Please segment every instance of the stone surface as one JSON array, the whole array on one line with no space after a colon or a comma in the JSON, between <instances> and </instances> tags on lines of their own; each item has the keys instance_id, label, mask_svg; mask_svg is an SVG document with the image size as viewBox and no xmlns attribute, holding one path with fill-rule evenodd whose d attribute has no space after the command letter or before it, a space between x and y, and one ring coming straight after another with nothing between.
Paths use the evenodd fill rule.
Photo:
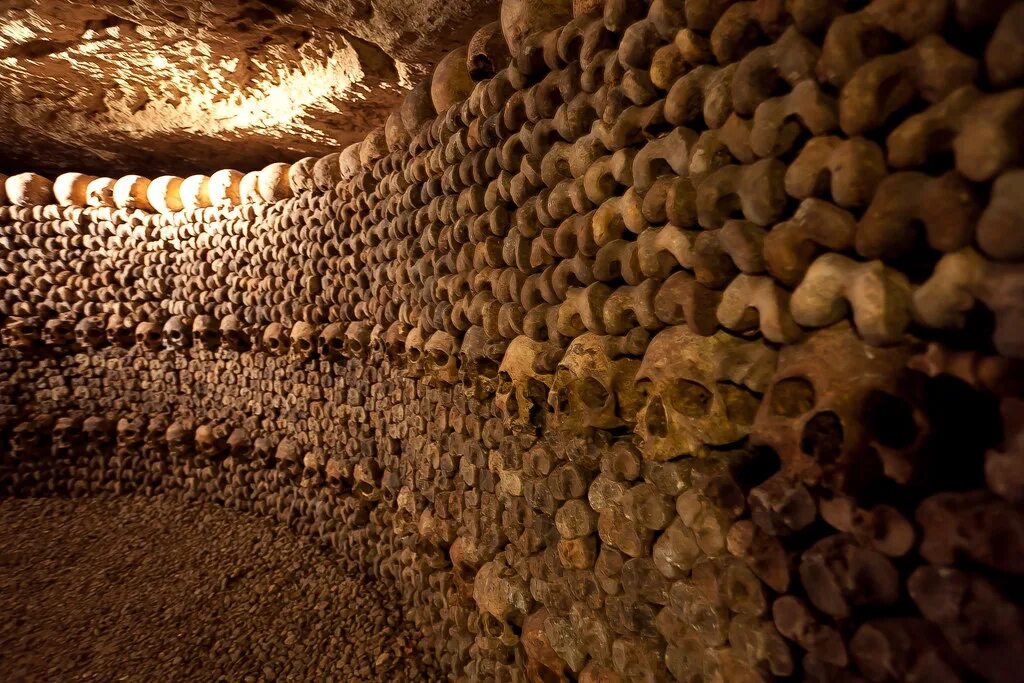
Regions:
<instances>
[{"instance_id":1,"label":"stone surface","mask_svg":"<svg viewBox=\"0 0 1024 683\"><path fill-rule=\"evenodd\" d=\"M98 2L0 1L0 136L0 172L11 174L27 170L54 177L67 170L112 177L131 173L189 175L231 167L244 171L257 170L268 163L337 151L362 138L369 129L382 124L408 87L427 74L442 56L458 45L465 45L476 29L497 18L497 0L358 1L353 2L188 0L169 4L148 0L102 0Z\"/></svg>"}]
</instances>

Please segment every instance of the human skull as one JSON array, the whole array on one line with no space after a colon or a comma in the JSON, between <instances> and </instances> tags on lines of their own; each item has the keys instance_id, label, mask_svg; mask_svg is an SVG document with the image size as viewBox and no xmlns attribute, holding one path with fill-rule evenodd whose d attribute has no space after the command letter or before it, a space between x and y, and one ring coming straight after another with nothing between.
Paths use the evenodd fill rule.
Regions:
<instances>
[{"instance_id":1,"label":"human skull","mask_svg":"<svg viewBox=\"0 0 1024 683\"><path fill-rule=\"evenodd\" d=\"M114 206L113 190L116 180L106 177L101 177L93 180L88 184L86 192L86 202L88 206L93 207Z\"/></svg>"},{"instance_id":2,"label":"human skull","mask_svg":"<svg viewBox=\"0 0 1024 683\"><path fill-rule=\"evenodd\" d=\"M55 450L67 451L73 449L80 441L80 434L83 419L78 415L61 417L54 423L51 440L52 446Z\"/></svg>"},{"instance_id":3,"label":"human skull","mask_svg":"<svg viewBox=\"0 0 1024 683\"><path fill-rule=\"evenodd\" d=\"M83 318L75 327L75 337L79 345L83 348L97 348L105 344L107 341L106 333L104 329L103 320L97 316Z\"/></svg>"},{"instance_id":4,"label":"human skull","mask_svg":"<svg viewBox=\"0 0 1024 683\"><path fill-rule=\"evenodd\" d=\"M222 342L225 347L235 351L243 352L248 350L251 344L249 338L244 329L241 320L236 316L232 315L228 315L221 321L220 328L220 334Z\"/></svg>"},{"instance_id":5,"label":"human skull","mask_svg":"<svg viewBox=\"0 0 1024 683\"><path fill-rule=\"evenodd\" d=\"M110 344L116 346L123 348L127 348L134 344L136 340L135 335L135 327L130 320L117 314L113 314L108 317L105 330L107 339Z\"/></svg>"},{"instance_id":6,"label":"human skull","mask_svg":"<svg viewBox=\"0 0 1024 683\"><path fill-rule=\"evenodd\" d=\"M667 328L654 337L644 356L635 380L647 398L645 404L638 414L635 431L642 439L641 450L645 458L656 461L672 459L681 455L703 456L712 447L728 446L743 440L749 433L763 393L775 369L776 352L759 341L749 341L721 332L708 336L697 335L686 324Z\"/></svg>"},{"instance_id":7,"label":"human skull","mask_svg":"<svg viewBox=\"0 0 1024 683\"><path fill-rule=\"evenodd\" d=\"M354 481L353 492L357 495L368 500L377 500L380 496L380 487L379 483L381 475L379 466L373 458L363 458L356 465L353 471L353 477Z\"/></svg>"},{"instance_id":8,"label":"human skull","mask_svg":"<svg viewBox=\"0 0 1024 683\"><path fill-rule=\"evenodd\" d=\"M882 467L887 476L901 482L908 481L912 468L905 455L925 436L926 424L911 395L914 385L905 369L911 351L905 346L880 348L866 345L847 322L812 332L804 341L782 348L777 369L755 419L751 435L752 443L771 447L777 452L787 473L809 484L823 484L838 492L855 492L858 487L869 484Z\"/></svg>"},{"instance_id":9,"label":"human skull","mask_svg":"<svg viewBox=\"0 0 1024 683\"><path fill-rule=\"evenodd\" d=\"M207 315L200 315L195 318L192 327L192 338L196 340L206 348L210 350L214 350L218 348L221 342L221 338L218 321L215 317Z\"/></svg>"},{"instance_id":10,"label":"human skull","mask_svg":"<svg viewBox=\"0 0 1024 683\"><path fill-rule=\"evenodd\" d=\"M252 452L253 448L252 440L248 432L245 428L240 427L233 429L227 440L227 446L231 456L238 462L248 460Z\"/></svg>"},{"instance_id":11,"label":"human skull","mask_svg":"<svg viewBox=\"0 0 1024 683\"><path fill-rule=\"evenodd\" d=\"M272 355L281 356L288 352L290 341L288 334L282 324L278 322L273 322L267 326L264 332L262 340L264 349Z\"/></svg>"},{"instance_id":12,"label":"human skull","mask_svg":"<svg viewBox=\"0 0 1024 683\"><path fill-rule=\"evenodd\" d=\"M317 350L317 346L316 329L308 323L304 322L298 322L293 325L290 335L290 346L292 356L299 360L304 361L311 359Z\"/></svg>"},{"instance_id":13,"label":"human skull","mask_svg":"<svg viewBox=\"0 0 1024 683\"><path fill-rule=\"evenodd\" d=\"M165 434L165 439L170 455L174 457L186 457L190 452L194 444L194 431L187 421L180 420L171 423L167 428Z\"/></svg>"},{"instance_id":14,"label":"human skull","mask_svg":"<svg viewBox=\"0 0 1024 683\"><path fill-rule=\"evenodd\" d=\"M431 377L434 381L449 385L456 384L459 378L458 341L450 334L443 331L436 331L430 338L425 346L425 350L427 354Z\"/></svg>"},{"instance_id":15,"label":"human skull","mask_svg":"<svg viewBox=\"0 0 1024 683\"><path fill-rule=\"evenodd\" d=\"M416 326L411 329L406 337L404 346L407 362L406 375L411 378L418 378L423 376L425 365L425 343L422 328Z\"/></svg>"},{"instance_id":16,"label":"human skull","mask_svg":"<svg viewBox=\"0 0 1024 683\"><path fill-rule=\"evenodd\" d=\"M297 444L290 439L283 439L278 445L276 450L275 457L278 469L292 477L297 478L301 475L303 467L302 458Z\"/></svg>"},{"instance_id":17,"label":"human skull","mask_svg":"<svg viewBox=\"0 0 1024 683\"><path fill-rule=\"evenodd\" d=\"M345 348L345 325L341 323L332 323L324 328L319 337L318 344L320 357L329 361L335 362L343 360Z\"/></svg>"},{"instance_id":18,"label":"human skull","mask_svg":"<svg viewBox=\"0 0 1024 683\"><path fill-rule=\"evenodd\" d=\"M75 328L70 318L63 317L48 320L45 324L43 332L44 341L48 344L60 347L68 345L75 341Z\"/></svg>"},{"instance_id":19,"label":"human skull","mask_svg":"<svg viewBox=\"0 0 1024 683\"><path fill-rule=\"evenodd\" d=\"M346 338L346 350L350 357L364 357L370 348L370 335L372 328L369 322L362 321L350 323L347 327L345 332Z\"/></svg>"},{"instance_id":20,"label":"human skull","mask_svg":"<svg viewBox=\"0 0 1024 683\"><path fill-rule=\"evenodd\" d=\"M152 212L153 208L148 199L148 189L150 185L150 180L138 175L129 175L120 178L115 182L112 191L114 204L118 207L131 210L138 209Z\"/></svg>"},{"instance_id":21,"label":"human skull","mask_svg":"<svg viewBox=\"0 0 1024 683\"><path fill-rule=\"evenodd\" d=\"M135 340L137 344L144 346L151 350L157 350L161 348L163 340L162 328L158 323L150 322L142 322L137 325L135 332Z\"/></svg>"},{"instance_id":22,"label":"human skull","mask_svg":"<svg viewBox=\"0 0 1024 683\"><path fill-rule=\"evenodd\" d=\"M550 342L539 342L523 334L511 340L499 368L499 384L496 397L496 402L504 417L507 426L520 429L538 425L545 407L553 378L553 372L561 353L560 347Z\"/></svg>"},{"instance_id":23,"label":"human skull","mask_svg":"<svg viewBox=\"0 0 1024 683\"><path fill-rule=\"evenodd\" d=\"M201 425L196 429L194 439L197 451L199 455L209 460L217 459L227 451L227 440L229 435L227 427L223 423L214 422Z\"/></svg>"},{"instance_id":24,"label":"human skull","mask_svg":"<svg viewBox=\"0 0 1024 683\"><path fill-rule=\"evenodd\" d=\"M463 382L467 387L475 386L480 397L492 395L496 391L499 365L508 345L506 340L491 341L487 337L485 329L481 326L472 326L464 335L459 350L459 363L462 369Z\"/></svg>"},{"instance_id":25,"label":"human skull","mask_svg":"<svg viewBox=\"0 0 1024 683\"><path fill-rule=\"evenodd\" d=\"M303 456L302 462L303 466L302 471L301 486L306 487L318 486L322 483L325 465L325 457L323 452L318 449L312 449Z\"/></svg>"},{"instance_id":26,"label":"human skull","mask_svg":"<svg viewBox=\"0 0 1024 683\"><path fill-rule=\"evenodd\" d=\"M144 438L145 430L145 424L141 418L121 418L117 424L116 430L118 447L121 448L140 446Z\"/></svg>"},{"instance_id":27,"label":"human skull","mask_svg":"<svg viewBox=\"0 0 1024 683\"><path fill-rule=\"evenodd\" d=\"M114 434L113 426L110 420L103 416L98 416L94 415L85 419L82 425L82 433L85 439L86 449L91 452L98 453L102 453L105 449L112 442Z\"/></svg>"},{"instance_id":28,"label":"human skull","mask_svg":"<svg viewBox=\"0 0 1024 683\"><path fill-rule=\"evenodd\" d=\"M187 348L192 344L191 328L182 316L172 316L165 324L163 330L163 337L169 347L177 350Z\"/></svg>"},{"instance_id":29,"label":"human skull","mask_svg":"<svg viewBox=\"0 0 1024 683\"><path fill-rule=\"evenodd\" d=\"M40 347L42 343L41 333L37 321L33 318L9 318L4 326L2 333L2 341L6 346L21 350L28 350Z\"/></svg>"}]
</instances>

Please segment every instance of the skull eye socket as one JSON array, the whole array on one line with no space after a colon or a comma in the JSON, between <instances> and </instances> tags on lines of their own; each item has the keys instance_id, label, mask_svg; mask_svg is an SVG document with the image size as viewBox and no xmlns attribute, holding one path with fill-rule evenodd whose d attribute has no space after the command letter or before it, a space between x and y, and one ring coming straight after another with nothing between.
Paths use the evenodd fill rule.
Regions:
<instances>
[{"instance_id":1,"label":"skull eye socket","mask_svg":"<svg viewBox=\"0 0 1024 683\"><path fill-rule=\"evenodd\" d=\"M596 378L590 377L586 377L581 383L579 394L581 399L585 406L594 409L601 409L606 405L609 399L609 393L605 387Z\"/></svg>"},{"instance_id":2,"label":"skull eye socket","mask_svg":"<svg viewBox=\"0 0 1024 683\"><path fill-rule=\"evenodd\" d=\"M512 383L511 375L505 371L499 371L498 376L500 386L500 390L504 393L510 391L511 391Z\"/></svg>"},{"instance_id":3,"label":"skull eye socket","mask_svg":"<svg viewBox=\"0 0 1024 683\"><path fill-rule=\"evenodd\" d=\"M727 416L730 421L743 425L752 425L761 401L761 396L742 386L729 382L718 382L718 389L723 399Z\"/></svg>"},{"instance_id":4,"label":"skull eye socket","mask_svg":"<svg viewBox=\"0 0 1024 683\"><path fill-rule=\"evenodd\" d=\"M791 377L780 380L772 387L769 408L772 415L793 418L798 417L810 411L816 403L815 391L811 383L802 377Z\"/></svg>"},{"instance_id":5,"label":"skull eye socket","mask_svg":"<svg viewBox=\"0 0 1024 683\"><path fill-rule=\"evenodd\" d=\"M713 397L711 392L701 384L688 380L677 380L670 386L666 397L669 404L672 409L689 417L702 417L708 415Z\"/></svg>"},{"instance_id":6,"label":"skull eye socket","mask_svg":"<svg viewBox=\"0 0 1024 683\"><path fill-rule=\"evenodd\" d=\"M535 402L542 403L546 402L546 399L549 392L547 387L541 382L534 378L528 378L526 385L526 394L528 398Z\"/></svg>"},{"instance_id":7,"label":"skull eye socket","mask_svg":"<svg viewBox=\"0 0 1024 683\"><path fill-rule=\"evenodd\" d=\"M874 390L866 398L865 417L870 432L881 445L894 448L907 448L914 444L918 435L917 425L914 420L912 408L907 401L882 391Z\"/></svg>"}]
</instances>

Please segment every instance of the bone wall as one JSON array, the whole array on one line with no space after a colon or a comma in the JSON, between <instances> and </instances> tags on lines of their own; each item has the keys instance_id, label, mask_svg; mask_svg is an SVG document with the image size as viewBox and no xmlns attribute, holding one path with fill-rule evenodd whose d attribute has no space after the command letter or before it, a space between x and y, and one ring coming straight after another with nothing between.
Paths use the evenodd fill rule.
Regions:
<instances>
[{"instance_id":1,"label":"bone wall","mask_svg":"<svg viewBox=\"0 0 1024 683\"><path fill-rule=\"evenodd\" d=\"M425 640L455 679L516 680L1016 680L1024 625L1017 577L1024 572L1022 414L1022 206L1016 121L1023 69L1003 47L1019 34L1017 5L873 2L854 12L837 3L609 2L587 14L502 13L512 65L473 84L467 64L501 61L492 26L480 32L463 59L444 60L381 129L337 156L181 179L12 176L4 185L11 207L0 207L3 277L3 490L8 496L173 492L278 518L334 547L346 568L398 583Z\"/></svg>"}]
</instances>

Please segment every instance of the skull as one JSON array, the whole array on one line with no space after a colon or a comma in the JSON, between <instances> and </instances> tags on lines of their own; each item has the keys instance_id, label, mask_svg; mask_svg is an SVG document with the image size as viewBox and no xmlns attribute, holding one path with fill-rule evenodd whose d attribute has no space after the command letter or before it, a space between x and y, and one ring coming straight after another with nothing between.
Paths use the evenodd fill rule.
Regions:
<instances>
[{"instance_id":1,"label":"skull","mask_svg":"<svg viewBox=\"0 0 1024 683\"><path fill-rule=\"evenodd\" d=\"M68 345L75 341L75 330L73 322L69 319L65 317L51 319L47 321L44 327L43 337L47 344L60 347Z\"/></svg>"},{"instance_id":2,"label":"skull","mask_svg":"<svg viewBox=\"0 0 1024 683\"><path fill-rule=\"evenodd\" d=\"M75 327L75 337L79 345L83 348L97 348L103 345L107 342L107 338L102 319L97 316L93 316L82 319Z\"/></svg>"},{"instance_id":3,"label":"skull","mask_svg":"<svg viewBox=\"0 0 1024 683\"><path fill-rule=\"evenodd\" d=\"M324 328L320 335L318 342L319 346L319 353L322 358L333 362L342 361L345 348L345 325L341 323L332 323Z\"/></svg>"},{"instance_id":4,"label":"skull","mask_svg":"<svg viewBox=\"0 0 1024 683\"><path fill-rule=\"evenodd\" d=\"M244 461L249 459L253 449L252 441L248 432L246 429L240 427L233 429L227 440L227 444L231 457L236 459L236 461Z\"/></svg>"},{"instance_id":5,"label":"skull","mask_svg":"<svg viewBox=\"0 0 1024 683\"><path fill-rule=\"evenodd\" d=\"M311 360L317 349L316 329L307 322L298 322L293 325L290 335L290 346L292 355L297 359L303 361Z\"/></svg>"},{"instance_id":6,"label":"skull","mask_svg":"<svg viewBox=\"0 0 1024 683\"><path fill-rule=\"evenodd\" d=\"M459 373L458 342L450 333L438 331L432 335L425 345L431 374L431 378L434 382L451 385L458 383Z\"/></svg>"},{"instance_id":7,"label":"skull","mask_svg":"<svg viewBox=\"0 0 1024 683\"><path fill-rule=\"evenodd\" d=\"M106 325L106 335L108 342L112 345L123 348L127 348L134 344L136 340L134 332L134 326L130 319L124 318L116 314L112 314L107 320Z\"/></svg>"},{"instance_id":8,"label":"skull","mask_svg":"<svg viewBox=\"0 0 1024 683\"><path fill-rule=\"evenodd\" d=\"M561 428L583 434L589 428L612 429L633 423L641 403L641 396L637 390L634 380L641 361L628 357L616 358L621 347L616 338L586 332L572 341L557 368L548 400L555 412L555 422Z\"/></svg>"},{"instance_id":9,"label":"skull","mask_svg":"<svg viewBox=\"0 0 1024 683\"><path fill-rule=\"evenodd\" d=\"M887 475L901 482L909 478L907 463L899 457L903 449L913 446L923 438L924 420L908 398L913 384L904 370L911 351L906 347L873 348L863 342L846 322L814 332L799 343L784 347L780 353L778 368L754 422L751 439L754 444L770 446L776 451L789 474L810 484L823 483L838 492L853 491L870 482L883 466Z\"/></svg>"},{"instance_id":10,"label":"skull","mask_svg":"<svg viewBox=\"0 0 1024 683\"><path fill-rule=\"evenodd\" d=\"M219 347L221 340L221 336L217 320L215 317L207 315L200 315L195 318L192 327L192 337L209 350L214 350Z\"/></svg>"},{"instance_id":11,"label":"skull","mask_svg":"<svg viewBox=\"0 0 1024 683\"><path fill-rule=\"evenodd\" d=\"M346 340L346 350L351 357L363 357L368 351L370 347L370 335L372 328L368 322L355 322L348 325L345 332Z\"/></svg>"},{"instance_id":12,"label":"skull","mask_svg":"<svg viewBox=\"0 0 1024 683\"><path fill-rule=\"evenodd\" d=\"M220 330L220 335L224 346L234 351L243 352L248 350L250 346L250 341L248 336L244 330L241 320L237 317L233 315L228 315L221 321Z\"/></svg>"},{"instance_id":13,"label":"skull","mask_svg":"<svg viewBox=\"0 0 1024 683\"><path fill-rule=\"evenodd\" d=\"M302 478L300 482L300 486L307 487L316 486L320 485L325 468L325 457L323 452L318 449L314 449L306 453L303 459Z\"/></svg>"},{"instance_id":14,"label":"skull","mask_svg":"<svg viewBox=\"0 0 1024 683\"><path fill-rule=\"evenodd\" d=\"M262 340L264 349L271 354L278 356L283 355L289 350L290 342L287 332L281 323L277 322L273 322L267 326L264 332Z\"/></svg>"},{"instance_id":15,"label":"skull","mask_svg":"<svg viewBox=\"0 0 1024 683\"><path fill-rule=\"evenodd\" d=\"M83 421L80 416L66 416L58 419L54 425L52 435L52 445L55 450L68 451L74 448L80 441L81 426Z\"/></svg>"},{"instance_id":16,"label":"skull","mask_svg":"<svg viewBox=\"0 0 1024 683\"><path fill-rule=\"evenodd\" d=\"M102 416L90 416L84 420L82 427L82 433L85 438L86 448L91 452L97 453L102 452L111 444L114 433L113 425L108 419Z\"/></svg>"},{"instance_id":17,"label":"skull","mask_svg":"<svg viewBox=\"0 0 1024 683\"><path fill-rule=\"evenodd\" d=\"M380 480L381 476L379 464L372 458L363 458L357 464L354 469L353 474L354 483L353 492L357 495L368 500L377 500L380 496Z\"/></svg>"},{"instance_id":18,"label":"skull","mask_svg":"<svg viewBox=\"0 0 1024 683\"><path fill-rule=\"evenodd\" d=\"M194 438L197 452L202 457L209 460L217 459L227 451L227 445L228 431L226 425L219 423L210 423L199 426L196 430Z\"/></svg>"},{"instance_id":19,"label":"skull","mask_svg":"<svg viewBox=\"0 0 1024 683\"><path fill-rule=\"evenodd\" d=\"M406 375L411 378L417 378L422 377L425 367L425 342L423 338L423 332L421 328L417 326L410 330L405 340L405 346L406 356L408 363L406 371Z\"/></svg>"},{"instance_id":20,"label":"skull","mask_svg":"<svg viewBox=\"0 0 1024 683\"><path fill-rule=\"evenodd\" d=\"M119 448L140 446L143 440L144 435L145 425L141 418L121 418L118 422L116 427L117 437L117 441Z\"/></svg>"},{"instance_id":21,"label":"skull","mask_svg":"<svg viewBox=\"0 0 1024 683\"><path fill-rule=\"evenodd\" d=\"M137 344L142 345L151 350L156 350L161 348L163 339L162 328L158 323L150 322L143 322L138 324L135 331L135 340Z\"/></svg>"},{"instance_id":22,"label":"skull","mask_svg":"<svg viewBox=\"0 0 1024 683\"><path fill-rule=\"evenodd\" d=\"M708 448L730 446L748 436L764 390L775 368L776 352L759 341L747 341L722 332L702 337L683 324L667 328L655 336L644 355L636 380L647 399L637 416L636 432L642 439L641 450L645 458L656 461L667 460L686 454L696 456L706 455Z\"/></svg>"},{"instance_id":23,"label":"skull","mask_svg":"<svg viewBox=\"0 0 1024 683\"><path fill-rule=\"evenodd\" d=\"M27 350L40 347L42 340L36 319L26 318L10 318L3 329L2 338L5 345L20 350Z\"/></svg>"},{"instance_id":24,"label":"skull","mask_svg":"<svg viewBox=\"0 0 1024 683\"><path fill-rule=\"evenodd\" d=\"M280 470L294 478L298 478L301 475L303 468L302 458L297 444L293 441L289 439L283 439L278 445L275 455L277 465Z\"/></svg>"},{"instance_id":25,"label":"skull","mask_svg":"<svg viewBox=\"0 0 1024 683\"><path fill-rule=\"evenodd\" d=\"M163 337L166 341L169 347L175 349L182 349L190 347L192 340L191 333L191 328L183 317L179 316L173 316L165 324L163 330Z\"/></svg>"},{"instance_id":26,"label":"skull","mask_svg":"<svg viewBox=\"0 0 1024 683\"><path fill-rule=\"evenodd\" d=\"M536 341L524 335L520 335L512 340L507 349L499 369L499 383L496 402L504 417L507 426L520 429L539 425L553 380L553 372L562 350L554 343Z\"/></svg>"},{"instance_id":27,"label":"skull","mask_svg":"<svg viewBox=\"0 0 1024 683\"><path fill-rule=\"evenodd\" d=\"M175 421L168 426L165 433L165 439L170 455L174 457L186 457L192 449L194 438L194 432L190 425L185 421Z\"/></svg>"},{"instance_id":28,"label":"skull","mask_svg":"<svg viewBox=\"0 0 1024 683\"><path fill-rule=\"evenodd\" d=\"M492 341L488 340L484 328L480 326L474 326L465 332L459 351L460 364L463 370L463 380L467 387L471 385L477 386L479 397L492 395L497 387L498 367L508 345L506 340Z\"/></svg>"}]
</instances>

